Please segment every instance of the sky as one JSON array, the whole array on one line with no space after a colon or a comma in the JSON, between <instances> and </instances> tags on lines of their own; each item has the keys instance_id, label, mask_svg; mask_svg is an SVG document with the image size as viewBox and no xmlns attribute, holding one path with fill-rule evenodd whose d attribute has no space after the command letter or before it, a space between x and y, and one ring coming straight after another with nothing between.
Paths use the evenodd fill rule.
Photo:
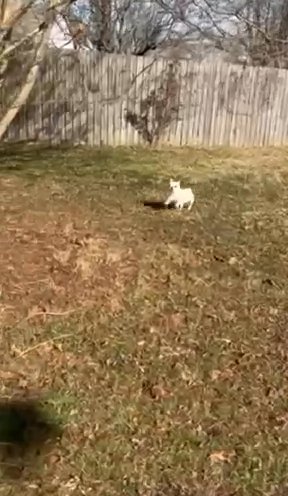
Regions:
<instances>
[{"instance_id":1,"label":"sky","mask_svg":"<svg viewBox=\"0 0 288 496\"><path fill-rule=\"evenodd\" d=\"M84 20L88 20L89 16L89 1L85 0L77 0L75 3L75 12Z\"/></svg>"}]
</instances>

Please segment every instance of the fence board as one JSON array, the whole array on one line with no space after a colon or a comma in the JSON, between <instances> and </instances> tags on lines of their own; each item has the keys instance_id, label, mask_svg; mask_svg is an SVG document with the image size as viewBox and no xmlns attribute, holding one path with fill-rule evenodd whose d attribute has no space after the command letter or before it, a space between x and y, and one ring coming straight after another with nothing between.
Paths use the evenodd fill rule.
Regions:
<instances>
[{"instance_id":1,"label":"fence board","mask_svg":"<svg viewBox=\"0 0 288 496\"><path fill-rule=\"evenodd\" d=\"M288 95L288 71L282 71L283 78L282 97L281 103L280 106L280 119L279 116L277 120L278 126L277 125L278 129L277 136L279 132L281 142L279 143L283 144L287 143L288 125L288 113L287 109Z\"/></svg>"}]
</instances>

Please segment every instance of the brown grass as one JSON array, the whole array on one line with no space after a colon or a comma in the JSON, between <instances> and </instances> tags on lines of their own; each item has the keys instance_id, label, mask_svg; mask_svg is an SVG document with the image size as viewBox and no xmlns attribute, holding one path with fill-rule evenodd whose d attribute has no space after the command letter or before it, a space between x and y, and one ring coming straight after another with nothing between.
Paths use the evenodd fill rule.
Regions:
<instances>
[{"instance_id":1,"label":"brown grass","mask_svg":"<svg viewBox=\"0 0 288 496\"><path fill-rule=\"evenodd\" d=\"M0 283L1 361L0 382L2 399L9 403L15 397L26 403L38 399L40 409L58 429L57 436L50 434L37 443L31 441L35 420L25 421L17 431L25 434L21 447L8 452L7 427L0 400L0 449L0 466L2 470L4 494L72 494L174 496L284 495L288 485L287 344L287 248L288 176L286 168L287 150L140 150L39 149L15 147L3 149L0 162ZM165 197L169 176L179 177L195 189L196 201L193 211L155 210L142 206L145 200L161 201Z\"/></svg>"}]
</instances>

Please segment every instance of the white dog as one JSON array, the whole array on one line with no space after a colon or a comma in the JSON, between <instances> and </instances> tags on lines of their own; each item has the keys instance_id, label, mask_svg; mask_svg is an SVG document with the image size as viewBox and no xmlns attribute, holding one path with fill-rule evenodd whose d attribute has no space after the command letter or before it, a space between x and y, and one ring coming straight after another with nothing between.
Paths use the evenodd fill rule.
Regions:
<instances>
[{"instance_id":1,"label":"white dog","mask_svg":"<svg viewBox=\"0 0 288 496\"><path fill-rule=\"evenodd\" d=\"M170 194L165 202L166 207L167 206L174 202L176 208L182 209L184 205L189 204L188 206L188 210L190 210L194 204L195 198L191 188L184 188L182 189L180 185L180 181L175 181L171 179L170 180L170 190L172 190L171 194Z\"/></svg>"}]
</instances>

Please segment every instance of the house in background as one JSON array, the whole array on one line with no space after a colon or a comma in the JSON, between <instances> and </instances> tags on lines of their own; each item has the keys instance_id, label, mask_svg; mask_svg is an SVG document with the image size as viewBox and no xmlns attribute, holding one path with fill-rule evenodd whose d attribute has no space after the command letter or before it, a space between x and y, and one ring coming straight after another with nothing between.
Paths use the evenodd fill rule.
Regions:
<instances>
[{"instance_id":1,"label":"house in background","mask_svg":"<svg viewBox=\"0 0 288 496\"><path fill-rule=\"evenodd\" d=\"M78 49L90 50L94 48L88 36L88 29L86 25L78 20L74 19L69 19L59 14L58 14L54 23L51 30L49 41L49 46L54 48L71 50Z\"/></svg>"},{"instance_id":2,"label":"house in background","mask_svg":"<svg viewBox=\"0 0 288 496\"><path fill-rule=\"evenodd\" d=\"M249 60L245 53L241 51L241 47L235 39L234 46L231 40L228 47L223 42L221 48L218 46L217 42L203 39L193 40L185 39L183 40L174 40L166 41L158 45L155 50L148 51L148 54L154 56L156 55L160 57L176 60L186 59L187 60L191 60L197 63L203 62L208 63L222 62L238 64L246 64Z\"/></svg>"},{"instance_id":3,"label":"house in background","mask_svg":"<svg viewBox=\"0 0 288 496\"><path fill-rule=\"evenodd\" d=\"M48 43L49 47L68 50L75 50L80 49L89 50L93 48L93 46L88 36L88 28L86 24L70 16L63 15L58 13L52 27ZM41 25L44 19L44 13L39 4L37 7L31 7L23 16L13 29L12 36L13 39L21 39Z\"/></svg>"}]
</instances>

